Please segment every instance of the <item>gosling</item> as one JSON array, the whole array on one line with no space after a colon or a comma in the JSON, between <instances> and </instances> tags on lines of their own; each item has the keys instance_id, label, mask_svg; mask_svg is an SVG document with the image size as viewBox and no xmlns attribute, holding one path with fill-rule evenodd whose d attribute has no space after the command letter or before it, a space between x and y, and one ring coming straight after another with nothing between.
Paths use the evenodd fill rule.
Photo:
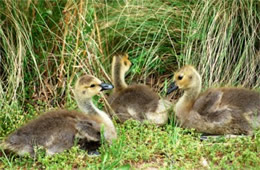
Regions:
<instances>
[{"instance_id":1,"label":"gosling","mask_svg":"<svg viewBox=\"0 0 260 170\"><path fill-rule=\"evenodd\" d=\"M41 146L46 149L46 155L52 155L61 152L72 147L74 143L75 137L79 137L90 142L95 141L100 141L100 136L101 126L104 126L104 138L110 143L117 138L117 133L112 121L106 113L100 110L92 103L91 98L103 90L108 90L113 88L112 85L103 83L98 79L90 75L86 75L81 77L80 77L76 83L74 91L78 106L82 112L63 110L50 111L29 122L14 132L10 134L2 144L3 148L14 152L21 156L28 153L32 156L35 154L34 149L35 146Z\"/></svg>"},{"instance_id":2,"label":"gosling","mask_svg":"<svg viewBox=\"0 0 260 170\"><path fill-rule=\"evenodd\" d=\"M213 88L208 89L204 93L200 93L202 81L200 75L193 66L187 65L176 72L174 76L174 82L168 90L168 94L177 89L181 89L184 90L184 94L178 101L175 107L175 111L177 119L181 126L185 128L193 128L199 132L215 135L253 135L253 130L259 128L260 124L260 93L248 89L231 87Z\"/></svg>"},{"instance_id":3,"label":"gosling","mask_svg":"<svg viewBox=\"0 0 260 170\"><path fill-rule=\"evenodd\" d=\"M112 81L115 87L113 91L108 100L111 107L121 122L123 122L131 118L140 121L148 120L150 122L159 125L163 125L167 123L168 119L168 111L171 106L171 102L161 99L160 99L159 95L152 91L148 86L144 85L132 85L128 86L125 81L125 76L126 72L130 69L131 63L129 59L127 54L118 54L113 57L112 66Z\"/></svg>"}]
</instances>

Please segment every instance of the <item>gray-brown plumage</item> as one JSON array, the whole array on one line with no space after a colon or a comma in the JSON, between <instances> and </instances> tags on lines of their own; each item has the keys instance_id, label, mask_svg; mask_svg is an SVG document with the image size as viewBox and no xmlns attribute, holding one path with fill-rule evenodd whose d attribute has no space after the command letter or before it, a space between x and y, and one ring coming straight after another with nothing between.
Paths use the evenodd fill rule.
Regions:
<instances>
[{"instance_id":1,"label":"gray-brown plumage","mask_svg":"<svg viewBox=\"0 0 260 170\"><path fill-rule=\"evenodd\" d=\"M160 125L162 125L166 123L168 119L168 110L170 107L170 102L160 99L160 97L147 86L143 85L132 85L128 86L125 82L125 73L130 69L131 63L128 58L128 54L121 54L113 57L112 66L112 77L113 83L115 87L113 91L108 100L114 112L118 117L121 122L123 122L128 119L132 118L139 121L148 120L153 123Z\"/></svg>"},{"instance_id":2,"label":"gray-brown plumage","mask_svg":"<svg viewBox=\"0 0 260 170\"><path fill-rule=\"evenodd\" d=\"M117 138L116 130L111 120L108 115L94 106L91 100L92 96L100 92L101 90L112 89L113 85L104 84L98 79L89 75L80 77L80 78L77 82L74 91L77 103L82 112L63 110L50 111L29 122L8 136L2 145L6 149L13 151L21 155L28 153L32 156L34 155L34 146L41 146L45 148L48 155L51 155L65 150L73 146L75 137L83 138L87 141L100 141L100 135L101 125L104 124L104 135L106 140L111 143L113 139Z\"/></svg>"},{"instance_id":3,"label":"gray-brown plumage","mask_svg":"<svg viewBox=\"0 0 260 170\"><path fill-rule=\"evenodd\" d=\"M175 107L175 112L178 120L182 127L189 128L193 128L200 132L217 135L224 134L233 134L237 135L242 134L251 135L255 129L260 127L260 93L248 89L231 87L231 88L223 87L225 88L211 88L200 94L201 86L201 77L194 67L190 66L185 66L177 71L174 76L175 85L168 89L168 93L178 88L184 90L184 95L180 98Z\"/></svg>"}]
</instances>

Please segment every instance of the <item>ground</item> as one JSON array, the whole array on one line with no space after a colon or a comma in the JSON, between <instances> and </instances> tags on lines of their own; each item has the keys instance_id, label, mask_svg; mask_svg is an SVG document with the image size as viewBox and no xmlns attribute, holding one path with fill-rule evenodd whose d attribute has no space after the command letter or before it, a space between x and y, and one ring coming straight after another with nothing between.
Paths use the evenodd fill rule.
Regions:
<instances>
[{"instance_id":1,"label":"ground","mask_svg":"<svg viewBox=\"0 0 260 170\"><path fill-rule=\"evenodd\" d=\"M167 125L160 127L147 123L140 123L134 120L130 120L122 124L115 123L118 133L118 140L109 146L107 143L103 143L99 151L101 156L88 156L87 152L80 149L77 144L69 150L51 157L45 155L44 149L39 149L35 159L28 156L22 157L11 154L2 154L0 158L0 169L7 169L30 168L45 168L49 169L58 168L64 168L68 169L73 168L100 169L112 169L116 168L121 169L177 169L181 168L188 169L206 169L210 168L217 169L238 169L242 168L249 169L257 169L260 164L260 131L256 131L254 136L250 137L241 137L228 139L223 137L201 141L200 138L201 134L197 133L192 130L183 129L175 126L173 119ZM9 133L41 112L32 107L26 115L17 107L13 105L4 108L1 112L1 119L5 121L1 126L1 140ZM10 114L3 114L7 112Z\"/></svg>"}]
</instances>

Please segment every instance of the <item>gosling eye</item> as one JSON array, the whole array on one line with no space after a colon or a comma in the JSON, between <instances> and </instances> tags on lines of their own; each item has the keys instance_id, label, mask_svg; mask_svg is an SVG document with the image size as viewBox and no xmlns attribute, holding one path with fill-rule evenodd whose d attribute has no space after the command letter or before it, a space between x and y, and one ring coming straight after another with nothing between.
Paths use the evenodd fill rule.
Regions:
<instances>
[{"instance_id":1,"label":"gosling eye","mask_svg":"<svg viewBox=\"0 0 260 170\"><path fill-rule=\"evenodd\" d=\"M125 60L124 65L127 66L127 62Z\"/></svg>"},{"instance_id":2,"label":"gosling eye","mask_svg":"<svg viewBox=\"0 0 260 170\"><path fill-rule=\"evenodd\" d=\"M91 88L95 87L95 84L91 84L90 86Z\"/></svg>"},{"instance_id":3,"label":"gosling eye","mask_svg":"<svg viewBox=\"0 0 260 170\"><path fill-rule=\"evenodd\" d=\"M183 79L183 75L179 75L178 78L178 80L182 80Z\"/></svg>"}]
</instances>

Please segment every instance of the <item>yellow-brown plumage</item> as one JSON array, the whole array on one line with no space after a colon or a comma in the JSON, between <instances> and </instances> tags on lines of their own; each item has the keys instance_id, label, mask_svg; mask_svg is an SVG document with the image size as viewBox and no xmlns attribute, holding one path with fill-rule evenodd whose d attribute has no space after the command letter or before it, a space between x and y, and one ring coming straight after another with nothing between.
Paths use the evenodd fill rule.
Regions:
<instances>
[{"instance_id":1,"label":"yellow-brown plumage","mask_svg":"<svg viewBox=\"0 0 260 170\"><path fill-rule=\"evenodd\" d=\"M159 95L152 91L148 86L144 85L130 85L128 86L125 82L125 73L130 69L131 63L128 58L128 54L120 54L113 57L112 66L112 80L115 87L112 93L109 98L109 102L113 110L118 117L121 122L123 122L131 118L140 121L147 120L158 125L162 125L166 123L168 119L168 110L171 104L167 101L160 99Z\"/></svg>"},{"instance_id":2,"label":"yellow-brown plumage","mask_svg":"<svg viewBox=\"0 0 260 170\"><path fill-rule=\"evenodd\" d=\"M101 125L104 124L104 134L107 141L111 143L113 139L117 138L116 130L112 122L108 116L102 111L96 108L92 103L91 98L102 90L105 89L110 89L114 86L102 83L99 79L89 75L79 77L74 90L76 100L78 105L82 112L63 110L50 111L42 115L26 124L9 135L2 144L5 149L13 151L21 155L28 153L32 156L34 155L34 146L41 146L45 148L48 155L51 155L56 153L61 152L73 146L75 137L77 136L84 139L86 141L99 141L100 137Z\"/></svg>"},{"instance_id":3,"label":"yellow-brown plumage","mask_svg":"<svg viewBox=\"0 0 260 170\"><path fill-rule=\"evenodd\" d=\"M180 98L175 107L175 112L178 120L182 127L189 128L193 128L200 132L211 134L243 134L250 135L253 133L253 129L260 127L260 94L255 91L243 88L228 87L220 88L211 88L200 94L201 88L201 78L199 74L193 66L188 65L183 67L175 73L174 78L175 86L172 86L168 91L170 92L177 88L184 90L184 95Z\"/></svg>"}]
</instances>

